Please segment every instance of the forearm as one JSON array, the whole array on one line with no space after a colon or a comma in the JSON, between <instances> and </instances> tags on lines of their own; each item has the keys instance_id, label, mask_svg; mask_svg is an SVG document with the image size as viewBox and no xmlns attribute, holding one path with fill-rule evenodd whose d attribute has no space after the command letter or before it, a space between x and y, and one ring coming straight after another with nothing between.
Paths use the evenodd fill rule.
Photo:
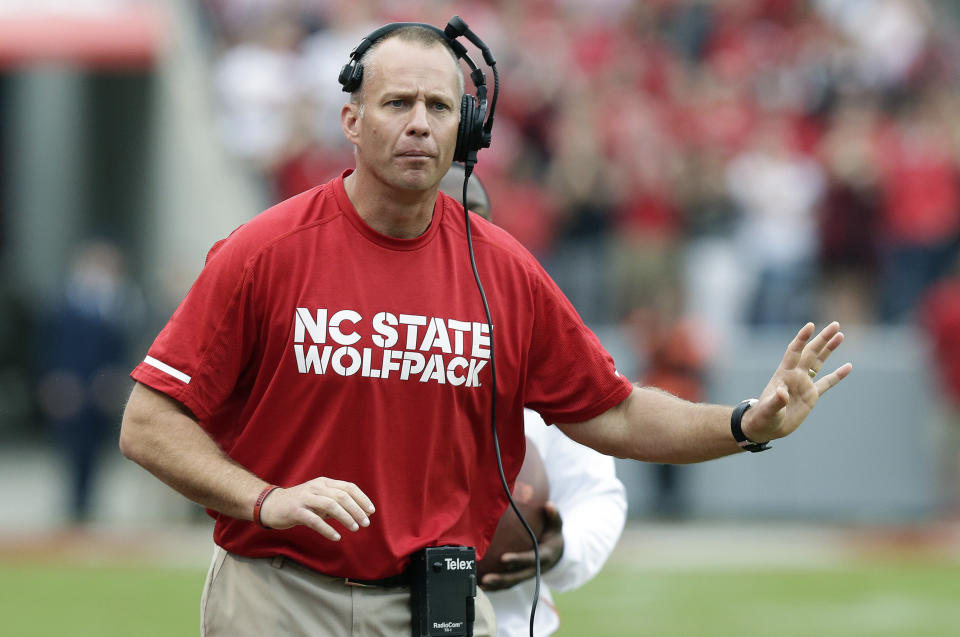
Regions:
<instances>
[{"instance_id":1,"label":"forearm","mask_svg":"<svg viewBox=\"0 0 960 637\"><path fill-rule=\"evenodd\" d=\"M206 507L239 519L251 519L255 499L267 483L257 477L228 457L189 414L170 398L138 383L132 393L123 417L120 440L121 451L128 458L139 464L184 496Z\"/></svg>"},{"instance_id":2,"label":"forearm","mask_svg":"<svg viewBox=\"0 0 960 637\"><path fill-rule=\"evenodd\" d=\"M637 387L624 402L594 419L581 423L561 426L562 430L570 437L605 454L651 462L679 464L700 462L736 453L741 450L732 436L729 425L732 407L688 402L658 389Z\"/></svg>"},{"instance_id":3,"label":"forearm","mask_svg":"<svg viewBox=\"0 0 960 637\"><path fill-rule=\"evenodd\" d=\"M655 388L639 388L626 402L626 423L629 439L633 444L634 458L672 464L694 463L730 455L742 451L732 436L730 425L732 407L728 406L700 403L692 403Z\"/></svg>"}]
</instances>

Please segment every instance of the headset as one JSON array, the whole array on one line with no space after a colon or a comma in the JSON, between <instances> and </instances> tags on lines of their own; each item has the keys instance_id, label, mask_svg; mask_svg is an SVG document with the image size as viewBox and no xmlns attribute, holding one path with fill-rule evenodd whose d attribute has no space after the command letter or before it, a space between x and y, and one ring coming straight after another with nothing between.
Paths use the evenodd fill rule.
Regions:
<instances>
[{"instance_id":1,"label":"headset","mask_svg":"<svg viewBox=\"0 0 960 637\"><path fill-rule=\"evenodd\" d=\"M460 118L454 160L464 163L468 168L468 175L476 161L477 151L490 146L493 121L499 90L499 78L494 57L487 46L476 36L459 16L453 16L443 30L430 24L413 22L400 22L384 25L363 38L350 54L350 61L342 67L338 80L344 92L352 93L360 88L363 77L363 66L360 61L370 48L389 33L405 27L421 27L432 31L442 37L457 57L465 62L471 70L470 76L476 91L476 96L463 94L460 107ZM458 37L465 37L481 50L484 60L494 73L494 93L488 109L486 77L483 72L469 56L463 44L458 41Z\"/></svg>"},{"instance_id":2,"label":"headset","mask_svg":"<svg viewBox=\"0 0 960 637\"><path fill-rule=\"evenodd\" d=\"M458 59L462 59L471 69L470 76L476 90L476 96L465 94L461 101L460 119L453 161L463 163L464 173L462 200L469 255L475 280L486 315L490 338L491 400L491 429L501 483L513 510L524 526L533 543L536 571L534 596L531 607L529 633L533 637L536 611L540 594L541 577L539 548L536 536L516 505L506 480L503 468L496 425L496 379L493 324L488 302L479 276L473 248L470 218L466 208L468 184L479 150L490 146L492 125L499 92L499 76L495 59L490 50L459 16L453 16L443 30L429 24L413 22L400 22L384 25L366 36L350 53L350 59L341 69L338 79L344 92L352 93L361 87L363 76L363 66L360 61L366 52L383 37L396 30L413 26L425 28L439 34L450 47ZM493 96L488 108L486 79L483 72L468 55L465 47L457 40L464 36L481 51L485 62L492 70L494 78Z\"/></svg>"}]
</instances>

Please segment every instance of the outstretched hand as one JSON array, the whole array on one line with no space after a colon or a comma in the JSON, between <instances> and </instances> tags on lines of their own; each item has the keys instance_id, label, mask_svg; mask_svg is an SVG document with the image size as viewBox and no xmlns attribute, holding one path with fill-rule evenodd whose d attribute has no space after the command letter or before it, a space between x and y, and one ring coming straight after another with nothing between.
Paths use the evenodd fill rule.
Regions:
<instances>
[{"instance_id":1,"label":"outstretched hand","mask_svg":"<svg viewBox=\"0 0 960 637\"><path fill-rule=\"evenodd\" d=\"M481 578L480 587L487 591L503 590L535 576L536 572L536 561L533 549L526 551L502 554L498 570L486 574ZM546 502L545 507L545 523L539 543L541 573L548 571L560 560L563 550L562 519L554 503Z\"/></svg>"},{"instance_id":2,"label":"outstretched hand","mask_svg":"<svg viewBox=\"0 0 960 637\"><path fill-rule=\"evenodd\" d=\"M755 405L744 414L742 425L743 432L753 442L763 442L787 436L799 427L824 393L848 375L852 369L852 363L846 363L829 374L819 376L820 371L833 351L841 344L844 338L836 321L826 327L814 338L810 340L815 330L814 323L806 323L789 345L780 364Z\"/></svg>"}]
</instances>

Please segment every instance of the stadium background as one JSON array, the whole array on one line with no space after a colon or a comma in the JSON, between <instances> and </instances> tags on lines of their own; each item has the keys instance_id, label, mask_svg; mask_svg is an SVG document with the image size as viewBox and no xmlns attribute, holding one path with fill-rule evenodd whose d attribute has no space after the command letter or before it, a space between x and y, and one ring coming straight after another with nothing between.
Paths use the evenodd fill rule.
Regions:
<instances>
[{"instance_id":1,"label":"stadium background","mask_svg":"<svg viewBox=\"0 0 960 637\"><path fill-rule=\"evenodd\" d=\"M496 53L503 88L492 148L481 153L477 171L491 192L496 219L539 257L628 374L695 399L731 402L758 392L792 333L805 321L842 320L854 373L797 434L765 454L672 469L621 462L617 468L629 491L631 523L611 567L579 597L561 598L574 622L606 602L609 634L624 634L609 614L622 613L664 635L690 605L706 605L706 624L690 631L717 635L744 629L742 615L705 601L757 569L742 591L784 615L802 611L803 570L827 569L827 580L843 587L842 568L864 569L832 608L808 607L825 625L777 624L754 634L835 634L947 635L960 618L945 589L960 560L960 345L960 86L960 8L956 2L916 0L534 1L415 2L291 0L6 2L0 4L0 586L16 634L50 634L26 601L77 600L75 634L134 634L90 618L113 616L112 600L174 567L191 583L162 589L186 605L192 630L209 533L203 514L118 455L115 435L129 370L187 289L211 244L273 201L327 179L352 161L336 123L342 98L335 75L358 39L383 22L412 18L440 25L459 13ZM75 483L64 451L83 447L86 439L96 446L89 502L81 512L70 504ZM63 308L79 298L115 344L110 355L91 353ZM85 403L100 406L107 423L79 442L64 427ZM101 590L82 579L90 568L115 583L92 608L81 593ZM87 377L64 361L88 358ZM662 602L674 582L678 611ZM897 610L871 621L886 599Z\"/></svg>"}]
</instances>

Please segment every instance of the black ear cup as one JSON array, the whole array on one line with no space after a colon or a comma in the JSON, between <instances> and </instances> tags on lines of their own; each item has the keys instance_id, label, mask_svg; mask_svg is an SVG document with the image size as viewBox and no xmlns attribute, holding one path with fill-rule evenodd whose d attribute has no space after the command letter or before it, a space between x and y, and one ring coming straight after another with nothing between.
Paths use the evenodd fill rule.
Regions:
<instances>
[{"instance_id":1,"label":"black ear cup","mask_svg":"<svg viewBox=\"0 0 960 637\"><path fill-rule=\"evenodd\" d=\"M485 107L478 108L476 98L471 95L464 95L461 100L460 119L457 138L457 143L454 155L454 161L463 162L467 161L470 153L477 151L484 147L483 140L483 125L485 114Z\"/></svg>"},{"instance_id":2,"label":"black ear cup","mask_svg":"<svg viewBox=\"0 0 960 637\"><path fill-rule=\"evenodd\" d=\"M474 98L470 95L464 95L461 100L460 117L460 121L457 136L457 142L454 157L454 161L462 162L466 161L467 155L471 148L471 129L474 124L476 107Z\"/></svg>"},{"instance_id":3,"label":"black ear cup","mask_svg":"<svg viewBox=\"0 0 960 637\"><path fill-rule=\"evenodd\" d=\"M340 72L338 79L343 88L344 92L352 93L360 87L362 81L363 71L363 66L353 61L351 61L343 66Z\"/></svg>"}]
</instances>

